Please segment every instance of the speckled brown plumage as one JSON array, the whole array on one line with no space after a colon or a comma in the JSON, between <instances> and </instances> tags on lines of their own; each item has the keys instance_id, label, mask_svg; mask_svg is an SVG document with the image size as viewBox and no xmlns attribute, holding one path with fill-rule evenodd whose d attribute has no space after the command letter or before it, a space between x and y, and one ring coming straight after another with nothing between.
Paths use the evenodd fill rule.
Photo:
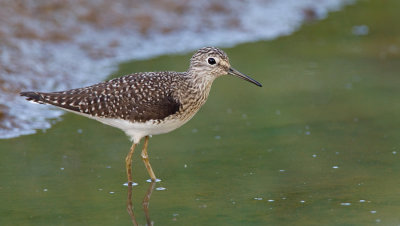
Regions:
<instances>
[{"instance_id":1,"label":"speckled brown plumage","mask_svg":"<svg viewBox=\"0 0 400 226\"><path fill-rule=\"evenodd\" d=\"M161 120L178 112L181 106L180 102L174 91L180 83L185 83L182 81L178 81L180 77L178 72L150 72L148 73L137 73L118 78L87 87L60 92L47 93L33 92L22 92L21 95L27 96L29 100L44 104L49 104L72 111L77 112L95 117L110 118L116 118L130 121L131 122L143 122L149 120Z\"/></svg>"}]
</instances>

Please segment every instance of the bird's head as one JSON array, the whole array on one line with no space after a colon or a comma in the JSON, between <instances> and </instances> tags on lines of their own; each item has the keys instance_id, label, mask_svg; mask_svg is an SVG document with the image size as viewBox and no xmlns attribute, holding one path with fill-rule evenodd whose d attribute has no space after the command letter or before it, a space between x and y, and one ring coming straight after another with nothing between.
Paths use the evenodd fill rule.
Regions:
<instances>
[{"instance_id":1,"label":"bird's head","mask_svg":"<svg viewBox=\"0 0 400 226\"><path fill-rule=\"evenodd\" d=\"M231 67L227 54L221 50L217 48L213 47L205 47L200 49L192 56L190 64L189 72L196 75L209 77L210 80L214 80L216 78L220 76L229 74L240 78L250 82L260 87L262 86L260 83L246 75Z\"/></svg>"}]
</instances>

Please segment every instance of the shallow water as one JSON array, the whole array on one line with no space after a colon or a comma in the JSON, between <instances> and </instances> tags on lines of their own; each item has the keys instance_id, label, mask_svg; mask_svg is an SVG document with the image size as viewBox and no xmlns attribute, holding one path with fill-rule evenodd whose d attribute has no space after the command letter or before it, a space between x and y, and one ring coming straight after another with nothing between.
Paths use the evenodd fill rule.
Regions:
<instances>
[{"instance_id":1,"label":"shallow water","mask_svg":"<svg viewBox=\"0 0 400 226\"><path fill-rule=\"evenodd\" d=\"M392 24L400 19L398 14L399 2L392 0L383 4L376 1L363 1L340 12L334 13L326 20L308 25L294 35L273 41L247 44L226 50L234 67L260 81L264 86L260 88L235 78L225 77L216 80L207 103L189 123L172 133L153 137L149 144L149 155L156 174L163 181L156 183L151 195L148 214L155 225L371 225L400 225L399 171L400 167L400 90L400 30ZM124 158L131 144L121 131L73 114L66 114L52 129L34 135L0 141L0 225L129 225L132 221L126 209L129 188L125 186ZM136 71L171 70L185 70L190 55L160 57L152 60L121 64L118 75ZM146 215L141 204L151 184L146 182L148 176L137 152L134 158L134 180L139 184L131 189L135 218L140 225L146 225Z\"/></svg>"}]
</instances>

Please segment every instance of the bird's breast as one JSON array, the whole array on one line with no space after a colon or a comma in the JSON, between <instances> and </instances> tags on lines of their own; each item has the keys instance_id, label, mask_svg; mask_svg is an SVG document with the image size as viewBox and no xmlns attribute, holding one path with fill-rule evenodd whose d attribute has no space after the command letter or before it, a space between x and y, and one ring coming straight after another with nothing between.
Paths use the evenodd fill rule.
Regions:
<instances>
[{"instance_id":1,"label":"bird's breast","mask_svg":"<svg viewBox=\"0 0 400 226\"><path fill-rule=\"evenodd\" d=\"M202 86L204 87L194 86L190 87L184 92L180 94L180 99L181 107L179 111L178 110L177 115L184 120L188 120L194 116L200 108L204 105L207 100L211 86L211 84L208 86Z\"/></svg>"}]
</instances>

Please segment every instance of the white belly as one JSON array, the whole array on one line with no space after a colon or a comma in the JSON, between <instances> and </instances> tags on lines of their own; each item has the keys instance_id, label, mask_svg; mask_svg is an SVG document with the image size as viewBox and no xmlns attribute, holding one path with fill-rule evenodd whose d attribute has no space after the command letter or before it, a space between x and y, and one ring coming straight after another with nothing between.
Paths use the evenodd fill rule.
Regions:
<instances>
[{"instance_id":1,"label":"white belly","mask_svg":"<svg viewBox=\"0 0 400 226\"><path fill-rule=\"evenodd\" d=\"M159 123L154 120L152 120L145 122L135 122L135 123L120 119L115 119L103 118L91 117L103 123L120 129L124 131L131 138L134 143L139 143L140 139L146 136L150 135L154 135L166 133L176 129L181 126L189 120L183 121L174 119L166 121L163 121Z\"/></svg>"},{"instance_id":2,"label":"white belly","mask_svg":"<svg viewBox=\"0 0 400 226\"><path fill-rule=\"evenodd\" d=\"M134 143L138 143L144 137L150 135L155 135L160 134L167 133L176 129L183 125L193 117L197 111L194 111L189 115L182 120L178 120L170 117L166 120L161 122L157 122L156 120L150 120L146 122L130 122L125 120L99 117L97 117L66 109L62 109L76 114L78 114L96 120L108 125L118 128L122 130L129 136Z\"/></svg>"}]
</instances>

